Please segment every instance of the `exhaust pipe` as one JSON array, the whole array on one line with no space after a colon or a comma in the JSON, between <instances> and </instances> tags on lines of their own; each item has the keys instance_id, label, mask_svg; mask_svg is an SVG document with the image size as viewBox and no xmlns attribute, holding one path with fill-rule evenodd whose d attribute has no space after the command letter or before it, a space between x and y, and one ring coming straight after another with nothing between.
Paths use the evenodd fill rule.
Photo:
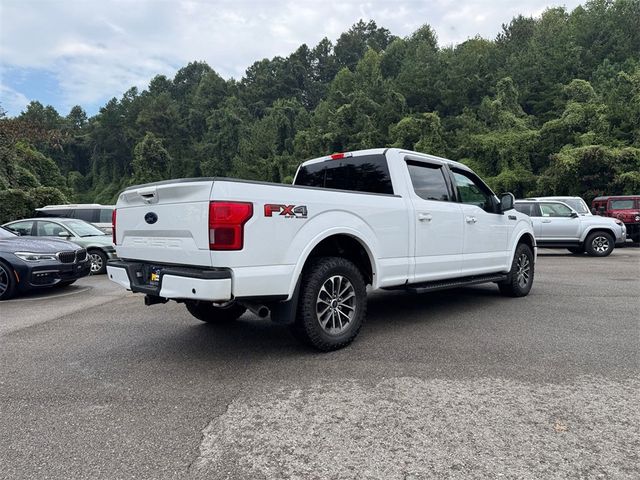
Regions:
<instances>
[{"instance_id":1,"label":"exhaust pipe","mask_svg":"<svg viewBox=\"0 0 640 480\"><path fill-rule=\"evenodd\" d=\"M247 303L242 304L253 313L260 318L265 318L270 315L270 310L267 306L263 305Z\"/></svg>"},{"instance_id":2,"label":"exhaust pipe","mask_svg":"<svg viewBox=\"0 0 640 480\"><path fill-rule=\"evenodd\" d=\"M156 304L163 304L168 302L168 299L162 297L150 295L146 294L144 298L144 303L146 306L150 306Z\"/></svg>"}]
</instances>

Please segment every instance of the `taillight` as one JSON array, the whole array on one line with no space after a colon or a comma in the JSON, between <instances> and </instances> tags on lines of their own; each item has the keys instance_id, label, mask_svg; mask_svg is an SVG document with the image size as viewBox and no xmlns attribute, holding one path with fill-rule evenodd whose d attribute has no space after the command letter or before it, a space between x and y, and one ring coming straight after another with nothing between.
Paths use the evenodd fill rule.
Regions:
<instances>
[{"instance_id":1,"label":"taillight","mask_svg":"<svg viewBox=\"0 0 640 480\"><path fill-rule=\"evenodd\" d=\"M244 224L253 216L253 204L246 202L231 202L211 201L209 208L209 238L210 250L241 250L243 247L243 242Z\"/></svg>"},{"instance_id":2,"label":"taillight","mask_svg":"<svg viewBox=\"0 0 640 480\"><path fill-rule=\"evenodd\" d=\"M112 241L115 246L116 244L116 223L117 211L115 208L112 212Z\"/></svg>"}]
</instances>

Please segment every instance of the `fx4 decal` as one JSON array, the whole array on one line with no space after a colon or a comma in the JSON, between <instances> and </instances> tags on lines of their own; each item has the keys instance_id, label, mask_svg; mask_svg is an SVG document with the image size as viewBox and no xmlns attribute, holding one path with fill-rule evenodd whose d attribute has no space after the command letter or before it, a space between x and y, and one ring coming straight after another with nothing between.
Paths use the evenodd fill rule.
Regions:
<instances>
[{"instance_id":1,"label":"fx4 decal","mask_svg":"<svg viewBox=\"0 0 640 480\"><path fill-rule=\"evenodd\" d=\"M264 213L265 217L271 217L275 214L289 218L307 218L308 211L307 206L303 205L297 206L293 205L273 204L265 204L264 209Z\"/></svg>"}]
</instances>

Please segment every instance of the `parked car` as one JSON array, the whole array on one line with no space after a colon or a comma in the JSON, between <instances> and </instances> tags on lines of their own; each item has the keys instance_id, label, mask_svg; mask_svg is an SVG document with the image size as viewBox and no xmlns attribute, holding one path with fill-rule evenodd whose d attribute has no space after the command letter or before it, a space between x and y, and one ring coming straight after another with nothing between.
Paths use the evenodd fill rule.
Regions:
<instances>
[{"instance_id":1,"label":"parked car","mask_svg":"<svg viewBox=\"0 0 640 480\"><path fill-rule=\"evenodd\" d=\"M90 258L92 274L105 274L108 260L117 258L111 235L106 234L86 221L64 218L30 218L7 223L3 226L20 236L54 237L69 240L86 249Z\"/></svg>"},{"instance_id":2,"label":"parked car","mask_svg":"<svg viewBox=\"0 0 640 480\"><path fill-rule=\"evenodd\" d=\"M0 227L0 300L6 300L20 293L35 289L41 289L69 285L90 273L90 262L87 254L87 250L69 241L58 239L27 238L19 236L7 229Z\"/></svg>"},{"instance_id":3,"label":"parked car","mask_svg":"<svg viewBox=\"0 0 640 480\"><path fill-rule=\"evenodd\" d=\"M579 214L583 216L591 216L592 214L587 204L581 197L575 196L548 196L544 197L535 197L525 199L527 200L549 200L562 202L568 205Z\"/></svg>"},{"instance_id":4,"label":"parked car","mask_svg":"<svg viewBox=\"0 0 640 480\"><path fill-rule=\"evenodd\" d=\"M640 242L640 195L629 195L625 196L604 196L596 197L592 202L593 214L615 218L623 222L627 229L627 235L635 242Z\"/></svg>"},{"instance_id":5,"label":"parked car","mask_svg":"<svg viewBox=\"0 0 640 480\"><path fill-rule=\"evenodd\" d=\"M516 210L531 217L537 246L548 248L567 248L571 253L580 254L586 251L589 255L601 257L610 255L616 245L623 244L626 240L626 229L624 224L618 220L589 215L582 216L572 208L564 202L548 200L516 200L515 205Z\"/></svg>"},{"instance_id":6,"label":"parked car","mask_svg":"<svg viewBox=\"0 0 640 480\"><path fill-rule=\"evenodd\" d=\"M105 233L111 234L112 215L114 207L113 205L90 204L67 204L63 205L49 205L35 210L35 217L73 218L85 221L91 223Z\"/></svg>"},{"instance_id":7,"label":"parked car","mask_svg":"<svg viewBox=\"0 0 640 480\"><path fill-rule=\"evenodd\" d=\"M515 297L527 296L533 284L536 247L530 218L513 210L514 195L504 193L499 200L485 183L465 165L439 157L392 148L342 153L307 161L300 166L293 185L212 178L173 180L131 187L120 193L114 217L113 233L119 257L126 260L110 261L107 268L109 278L127 289L144 294L147 306L174 300L185 303L190 314L205 322L220 322L237 319L246 309L279 323L289 324L296 337L322 351L333 350L349 344L357 335L366 316L366 284L375 289L394 289L421 292L479 283L497 283L502 294Z\"/></svg>"}]
</instances>

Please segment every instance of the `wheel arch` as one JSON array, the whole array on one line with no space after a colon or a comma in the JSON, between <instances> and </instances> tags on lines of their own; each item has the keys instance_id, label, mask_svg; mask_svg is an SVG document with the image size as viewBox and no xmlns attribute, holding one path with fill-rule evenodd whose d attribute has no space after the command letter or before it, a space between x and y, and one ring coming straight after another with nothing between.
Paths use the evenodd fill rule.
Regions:
<instances>
[{"instance_id":1,"label":"wheel arch","mask_svg":"<svg viewBox=\"0 0 640 480\"><path fill-rule=\"evenodd\" d=\"M300 277L304 270L314 258L325 256L335 256L345 258L352 261L359 269L362 273L367 284L376 285L378 268L375 259L375 255L368 243L354 230L336 228L329 231L325 232L314 239L307 247L301 256L296 266L289 290L289 299L292 296Z\"/></svg>"},{"instance_id":2,"label":"wheel arch","mask_svg":"<svg viewBox=\"0 0 640 480\"><path fill-rule=\"evenodd\" d=\"M599 232L603 232L608 234L612 237L614 244L616 241L616 235L613 229L609 228L605 226L593 226L595 227L588 228L583 234L580 240L582 244L585 244L587 237L593 233Z\"/></svg>"}]
</instances>

